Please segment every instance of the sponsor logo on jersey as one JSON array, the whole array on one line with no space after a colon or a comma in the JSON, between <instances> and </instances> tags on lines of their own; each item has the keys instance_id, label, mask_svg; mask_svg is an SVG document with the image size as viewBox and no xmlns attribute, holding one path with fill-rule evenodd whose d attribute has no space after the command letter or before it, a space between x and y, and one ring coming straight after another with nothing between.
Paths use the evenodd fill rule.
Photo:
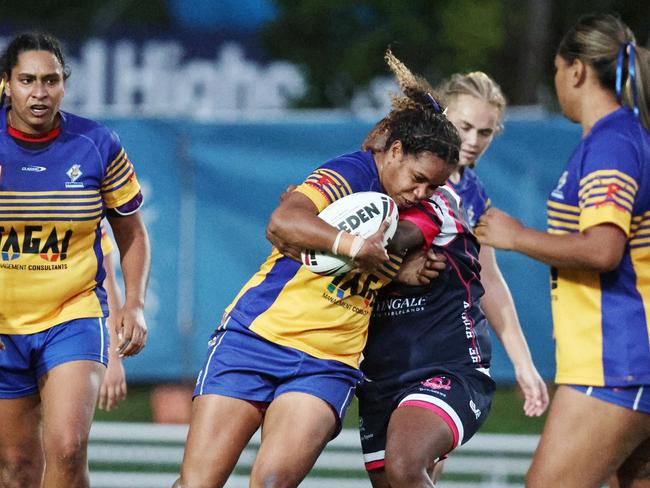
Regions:
<instances>
[{"instance_id":1,"label":"sponsor logo on jersey","mask_svg":"<svg viewBox=\"0 0 650 488\"><path fill-rule=\"evenodd\" d=\"M568 176L568 172L564 171L560 177L557 184L556 188L552 191L551 195L555 198L563 200L564 199L564 195L562 190L565 185L567 181Z\"/></svg>"},{"instance_id":2,"label":"sponsor logo on jersey","mask_svg":"<svg viewBox=\"0 0 650 488\"><path fill-rule=\"evenodd\" d=\"M66 188L84 188L83 182L77 180L84 174L81 170L81 164L74 164L67 170L66 174L70 179L70 181L65 183Z\"/></svg>"},{"instance_id":3,"label":"sponsor logo on jersey","mask_svg":"<svg viewBox=\"0 0 650 488\"><path fill-rule=\"evenodd\" d=\"M443 389L446 390L451 390L451 379L444 376L440 376L436 377L432 377L422 382L422 385L426 387L431 388L435 390L439 390Z\"/></svg>"},{"instance_id":4,"label":"sponsor logo on jersey","mask_svg":"<svg viewBox=\"0 0 650 488\"><path fill-rule=\"evenodd\" d=\"M55 226L48 234L47 231L43 232L43 227L36 225L25 225L22 237L19 236L19 232L13 227L8 229L0 225L0 256L3 261L9 261L17 259L23 254L37 254L44 260L49 262L64 261L67 257L67 252L73 231L69 229L65 231L61 239Z\"/></svg>"},{"instance_id":5,"label":"sponsor logo on jersey","mask_svg":"<svg viewBox=\"0 0 650 488\"><path fill-rule=\"evenodd\" d=\"M378 293L378 289L382 284L379 278L373 274L357 273L349 273L336 276L328 285L322 296L327 300L334 304L342 307L360 315L369 315L373 304ZM363 299L363 304L361 307L347 302L346 299L357 295Z\"/></svg>"},{"instance_id":6,"label":"sponsor logo on jersey","mask_svg":"<svg viewBox=\"0 0 650 488\"><path fill-rule=\"evenodd\" d=\"M379 301L376 305L373 314L376 316L391 316L402 315L415 312L419 312L424 310L427 302L426 297L422 296L423 297L392 297L386 300Z\"/></svg>"},{"instance_id":7,"label":"sponsor logo on jersey","mask_svg":"<svg viewBox=\"0 0 650 488\"><path fill-rule=\"evenodd\" d=\"M46 171L47 168L42 166L32 165L21 166L21 171L26 172L42 172Z\"/></svg>"},{"instance_id":8,"label":"sponsor logo on jersey","mask_svg":"<svg viewBox=\"0 0 650 488\"><path fill-rule=\"evenodd\" d=\"M473 401L474 400L470 400L469 404L470 408L475 415L476 419L478 420L482 413L480 409L478 409L476 405Z\"/></svg>"}]
</instances>

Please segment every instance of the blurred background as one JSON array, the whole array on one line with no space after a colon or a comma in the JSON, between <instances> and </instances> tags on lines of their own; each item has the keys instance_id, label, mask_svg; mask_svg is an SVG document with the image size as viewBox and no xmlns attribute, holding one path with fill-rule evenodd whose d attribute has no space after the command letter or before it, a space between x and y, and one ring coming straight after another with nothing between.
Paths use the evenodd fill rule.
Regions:
<instances>
[{"instance_id":1,"label":"blurred background","mask_svg":"<svg viewBox=\"0 0 650 488\"><path fill-rule=\"evenodd\" d=\"M339 154L358 148L367 130L389 109L389 92L396 89L382 57L388 45L412 69L435 84L454 72L482 69L493 76L502 87L510 103L504 133L497 138L477 167L495 204L510 211L532 226L545 227L545 201L579 136L579 129L558 115L552 84L554 50L562 33L584 12L617 11L636 33L640 44L650 42L650 4L645 0L596 0L567 2L556 0L125 0L40 0L36 6L21 0L4 0L0 30L0 48L18 31L43 29L63 39L72 73L67 85L64 109L100 120L119 133L144 186L147 203L144 210L152 239L154 260L147 310L150 337L146 352L125 362L131 383L192 382L202 363L207 339L229 301L271 250L262 230L284 187L301 181L315 166ZM499 259L516 301L533 354L543 376L552 380L554 369L546 268L520 256L500 252ZM504 384L514 382L513 370L497 345L494 368L495 378Z\"/></svg>"},{"instance_id":2,"label":"blurred background","mask_svg":"<svg viewBox=\"0 0 650 488\"><path fill-rule=\"evenodd\" d=\"M371 125L382 117L389 107L389 91L396 89L382 57L388 45L413 70L435 84L454 72L482 69L493 76L502 87L510 103L504 133L496 139L477 168L495 204L510 211L532 226L545 227L545 201L579 136L579 129L558 115L552 84L554 50L563 32L584 12L617 11L636 33L640 43L648 44L650 11L645 0L552 1L548 0L173 0L40 0L36 5L22 0L4 0L0 32L0 49L18 31L39 29L51 32L63 40L72 72L66 86L64 109L100 120L119 133L143 184L147 202L144 210L152 240L154 261L147 310L150 337L146 352L125 362L131 383L192 382L202 363L207 339L233 296L271 250L264 236L264 224L286 185L300 182L317 165L339 154L356 149ZM533 354L543 376L552 380L554 369L546 268L521 257L500 252L499 259L514 294ZM501 383L512 383L515 376L498 345L493 373Z\"/></svg>"},{"instance_id":3,"label":"blurred background","mask_svg":"<svg viewBox=\"0 0 650 488\"><path fill-rule=\"evenodd\" d=\"M396 88L382 58L388 45L401 60L434 84L456 71L485 70L501 85L510 103L503 135L497 137L477 168L495 204L535 227L545 228L545 202L579 137L580 129L559 116L552 86L554 51L561 35L581 14L597 11L617 11L636 33L639 44L649 45L650 9L646 0L222 0L11 0L3 0L0 24L0 49L18 31L40 29L53 33L63 41L73 73L67 83L64 109L102 121L119 134L143 185L146 201L144 212L153 247L153 266L146 311L150 335L146 350L125 362L130 389L129 400L115 412L100 415L100 419L184 421L191 387L204 359L209 335L216 326L224 308L271 250L264 236L265 223L287 184L300 182L313 168L336 155L357 149L369 129L389 108L388 92ZM550 316L547 268L520 256L499 252L498 259L515 298L528 341L540 373L551 383L555 369ZM495 420L488 421L487 431L539 432L541 421L523 422L512 368L496 340L493 373L503 392L495 404Z\"/></svg>"}]
</instances>

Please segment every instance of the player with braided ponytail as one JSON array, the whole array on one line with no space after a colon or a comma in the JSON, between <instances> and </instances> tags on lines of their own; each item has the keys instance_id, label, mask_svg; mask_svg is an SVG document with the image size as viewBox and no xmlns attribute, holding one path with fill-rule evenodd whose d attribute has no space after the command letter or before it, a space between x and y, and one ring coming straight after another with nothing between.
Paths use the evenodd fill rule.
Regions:
<instances>
[{"instance_id":1,"label":"player with braided ponytail","mask_svg":"<svg viewBox=\"0 0 650 488\"><path fill-rule=\"evenodd\" d=\"M309 471L327 442L339 432L343 416L361 376L358 365L366 339L369 318L378 291L391 279L378 271L388 265L398 268L399 256L388 256L383 246L383 231L364 239L331 226L318 217L318 213L335 201L352 193L371 191L389 194L401 209L412 207L433 194L446 180L457 165L460 140L454 127L441 112L439 104L425 93L405 90L405 97L384 121L387 133L385 143L379 151L359 151L338 157L319 166L293 191L286 195L273 213L267 228L267 235L275 247L260 269L240 291L226 311L222 322L209 342L207 360L197 382L192 417L180 477L174 487L224 486L242 451L255 431L262 425L262 443L251 472L250 487L298 486ZM300 249L331 251L353 258L357 270L333 277L315 275L294 259Z\"/></svg>"},{"instance_id":2,"label":"player with braided ponytail","mask_svg":"<svg viewBox=\"0 0 650 488\"><path fill-rule=\"evenodd\" d=\"M528 228L501 211L489 209L479 222L477 230L481 243L520 252L552 266L552 302L558 386L527 480L528 487L598 488L614 473L623 487L650 486L650 239L650 119L650 52L637 45L632 31L617 16L600 14L584 16L562 39L555 58L555 84L561 110L567 118L582 125L582 138L548 200L548 232Z\"/></svg>"}]
</instances>

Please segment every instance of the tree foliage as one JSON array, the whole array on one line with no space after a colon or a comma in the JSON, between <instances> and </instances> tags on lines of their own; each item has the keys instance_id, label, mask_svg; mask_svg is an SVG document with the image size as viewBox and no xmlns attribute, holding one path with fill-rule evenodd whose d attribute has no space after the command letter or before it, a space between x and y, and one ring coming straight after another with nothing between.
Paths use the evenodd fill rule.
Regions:
<instances>
[{"instance_id":1,"label":"tree foliage","mask_svg":"<svg viewBox=\"0 0 650 488\"><path fill-rule=\"evenodd\" d=\"M296 105L308 107L346 107L355 90L366 85L377 76L389 74L383 60L383 53L388 46L412 69L436 83L453 72L483 69L497 80L513 103L535 103L551 92L553 53L562 34L583 14L591 12L618 12L637 34L640 43L646 44L650 27L650 11L646 0L471 0L274 0L278 16L262 30L262 45L271 57L289 60L301 67L309 84L308 92Z\"/></svg>"}]
</instances>

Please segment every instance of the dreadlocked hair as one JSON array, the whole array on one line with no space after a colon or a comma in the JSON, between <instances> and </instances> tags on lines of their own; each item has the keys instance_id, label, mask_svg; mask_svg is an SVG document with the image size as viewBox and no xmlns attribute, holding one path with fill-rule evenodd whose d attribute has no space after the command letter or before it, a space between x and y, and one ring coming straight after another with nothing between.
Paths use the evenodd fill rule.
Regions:
<instances>
[{"instance_id":1,"label":"dreadlocked hair","mask_svg":"<svg viewBox=\"0 0 650 488\"><path fill-rule=\"evenodd\" d=\"M378 152L388 149L395 140L401 141L405 154L418 154L422 152L431 152L453 166L458 164L460 144L460 138L456 129L444 114L444 108L434 90L427 80L420 76L414 74L388 48L384 58L396 79L402 94L391 94L391 112L374 126L367 136L363 144L363 149Z\"/></svg>"}]
</instances>

